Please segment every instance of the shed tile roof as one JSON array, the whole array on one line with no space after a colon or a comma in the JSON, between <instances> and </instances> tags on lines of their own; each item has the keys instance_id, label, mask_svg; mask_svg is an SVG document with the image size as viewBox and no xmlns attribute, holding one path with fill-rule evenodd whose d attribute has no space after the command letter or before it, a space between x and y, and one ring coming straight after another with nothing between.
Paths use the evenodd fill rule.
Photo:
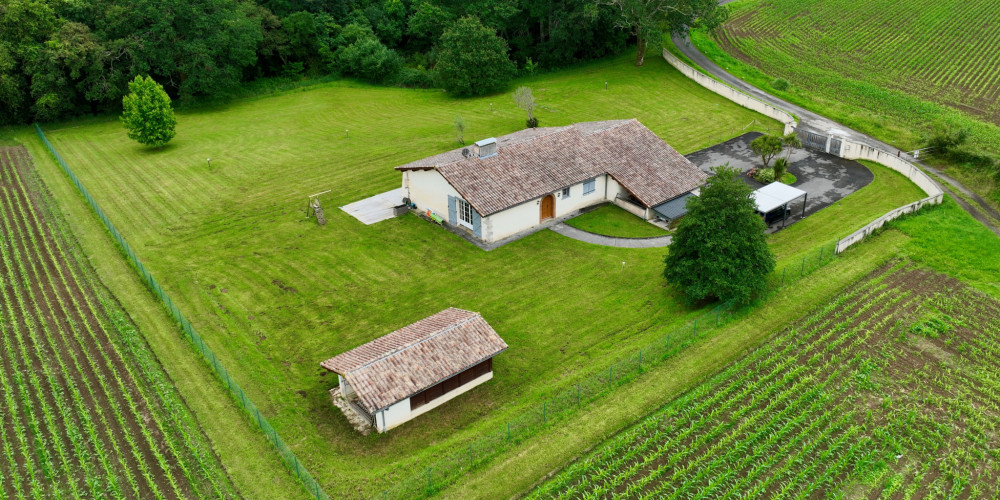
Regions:
<instances>
[{"instance_id":1,"label":"shed tile roof","mask_svg":"<svg viewBox=\"0 0 1000 500\"><path fill-rule=\"evenodd\" d=\"M609 174L643 204L652 206L697 188L708 176L635 119L576 123L570 126L527 129L498 138L499 155L483 159L463 156L461 148L396 167L397 170L436 169L480 215L486 216L605 173Z\"/></svg>"},{"instance_id":2,"label":"shed tile roof","mask_svg":"<svg viewBox=\"0 0 1000 500\"><path fill-rule=\"evenodd\" d=\"M482 317L479 313L453 308L445 310L322 362L321 366L344 377L357 394L362 404L371 412L375 412L413 395L491 357L507 349L507 345Z\"/></svg>"}]
</instances>

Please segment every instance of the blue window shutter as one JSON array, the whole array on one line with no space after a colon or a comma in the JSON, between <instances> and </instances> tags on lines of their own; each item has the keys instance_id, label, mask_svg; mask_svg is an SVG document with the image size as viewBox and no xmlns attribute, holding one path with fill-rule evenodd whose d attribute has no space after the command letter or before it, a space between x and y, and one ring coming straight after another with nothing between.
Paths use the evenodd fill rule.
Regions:
<instances>
[{"instance_id":1,"label":"blue window shutter","mask_svg":"<svg viewBox=\"0 0 1000 500\"><path fill-rule=\"evenodd\" d=\"M457 202L455 197L448 195L448 220L451 225L457 225Z\"/></svg>"},{"instance_id":2,"label":"blue window shutter","mask_svg":"<svg viewBox=\"0 0 1000 500\"><path fill-rule=\"evenodd\" d=\"M473 227L473 231L476 237L482 239L482 221L480 215L474 210L472 211Z\"/></svg>"}]
</instances>

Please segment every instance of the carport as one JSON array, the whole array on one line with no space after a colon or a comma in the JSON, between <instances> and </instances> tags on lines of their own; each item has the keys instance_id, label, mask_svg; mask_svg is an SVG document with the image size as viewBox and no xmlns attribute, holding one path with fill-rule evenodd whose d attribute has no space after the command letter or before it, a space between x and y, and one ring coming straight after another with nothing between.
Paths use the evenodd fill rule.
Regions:
<instances>
[{"instance_id":1,"label":"carport","mask_svg":"<svg viewBox=\"0 0 1000 500\"><path fill-rule=\"evenodd\" d=\"M782 210L782 228L784 227L788 212L787 208L788 204L799 198L804 198L802 212L802 217L804 217L806 205L808 198L808 193L804 191L780 182L773 182L751 193L751 197L755 200L757 211L763 215L766 219L767 214L779 208Z\"/></svg>"}]
</instances>

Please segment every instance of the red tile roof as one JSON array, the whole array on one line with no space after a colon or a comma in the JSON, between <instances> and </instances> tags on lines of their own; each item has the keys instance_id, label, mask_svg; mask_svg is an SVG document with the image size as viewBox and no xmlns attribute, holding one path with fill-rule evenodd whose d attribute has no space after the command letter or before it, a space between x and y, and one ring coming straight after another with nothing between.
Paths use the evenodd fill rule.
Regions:
<instances>
[{"instance_id":1,"label":"red tile roof","mask_svg":"<svg viewBox=\"0 0 1000 500\"><path fill-rule=\"evenodd\" d=\"M653 206L691 191L703 183L707 175L636 120L632 119L578 123L571 126L527 129L498 138L498 155L483 159L463 156L461 148L396 167L397 170L436 169L480 215L487 216L556 191L564 187L607 173L644 205Z\"/></svg>"},{"instance_id":2,"label":"red tile roof","mask_svg":"<svg viewBox=\"0 0 1000 500\"><path fill-rule=\"evenodd\" d=\"M508 346L478 313L454 308L450 308L322 362L321 366L344 377L357 394L362 404L373 413L411 396L506 350Z\"/></svg>"}]
</instances>

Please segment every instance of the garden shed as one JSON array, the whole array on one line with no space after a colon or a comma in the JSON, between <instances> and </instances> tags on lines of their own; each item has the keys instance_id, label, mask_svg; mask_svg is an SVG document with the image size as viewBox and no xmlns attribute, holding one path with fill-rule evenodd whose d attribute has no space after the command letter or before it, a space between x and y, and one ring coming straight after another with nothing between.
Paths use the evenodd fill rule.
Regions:
<instances>
[{"instance_id":1,"label":"garden shed","mask_svg":"<svg viewBox=\"0 0 1000 500\"><path fill-rule=\"evenodd\" d=\"M384 432L429 411L493 378L492 358L507 349L507 345L479 313L455 308L450 308L322 362L321 367L338 374L339 387L335 388L350 406L344 410L350 420L360 418L380 432Z\"/></svg>"}]
</instances>

